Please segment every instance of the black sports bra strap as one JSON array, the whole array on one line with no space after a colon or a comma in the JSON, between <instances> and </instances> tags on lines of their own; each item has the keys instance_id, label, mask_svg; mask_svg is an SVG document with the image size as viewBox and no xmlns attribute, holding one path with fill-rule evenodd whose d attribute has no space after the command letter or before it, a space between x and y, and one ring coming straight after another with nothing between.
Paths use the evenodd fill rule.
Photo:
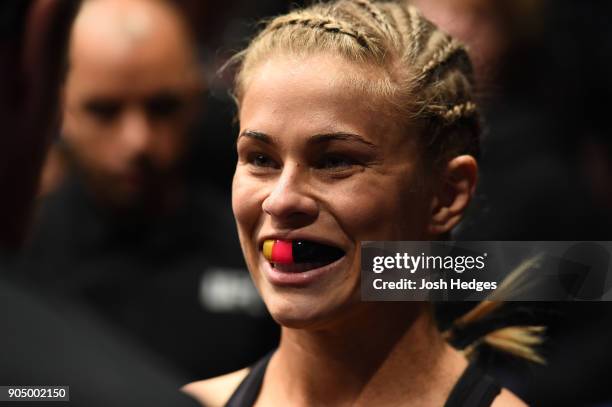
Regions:
<instances>
[{"instance_id":1,"label":"black sports bra strap","mask_svg":"<svg viewBox=\"0 0 612 407\"><path fill-rule=\"evenodd\" d=\"M475 363L471 363L459 379L452 390L444 407L489 407L497 396L501 391L501 386L495 382L492 378L484 373L481 369L477 367Z\"/></svg>"},{"instance_id":2,"label":"black sports bra strap","mask_svg":"<svg viewBox=\"0 0 612 407\"><path fill-rule=\"evenodd\" d=\"M265 372L270 359L274 352L274 350L253 365L248 374L243 380L225 405L227 407L238 407L253 406L259 394L262 385Z\"/></svg>"},{"instance_id":3,"label":"black sports bra strap","mask_svg":"<svg viewBox=\"0 0 612 407\"><path fill-rule=\"evenodd\" d=\"M444 407L489 407L497 396L501 391L501 387L497 383L474 364L472 363L466 369L455 385ZM252 407L256 401L263 383L263 379L266 369L274 350L253 365L247 376L242 381L226 404L226 407Z\"/></svg>"}]
</instances>

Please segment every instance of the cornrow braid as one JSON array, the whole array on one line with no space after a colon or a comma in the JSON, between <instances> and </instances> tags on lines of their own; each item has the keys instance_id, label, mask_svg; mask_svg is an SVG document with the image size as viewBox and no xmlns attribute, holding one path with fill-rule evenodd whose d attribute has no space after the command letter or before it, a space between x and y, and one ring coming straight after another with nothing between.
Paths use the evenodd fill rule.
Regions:
<instances>
[{"instance_id":1,"label":"cornrow braid","mask_svg":"<svg viewBox=\"0 0 612 407\"><path fill-rule=\"evenodd\" d=\"M433 72L439 67L446 62L453 56L460 52L465 52L465 49L462 44L457 41L453 39L450 39L447 44L434 53L430 61L424 65L421 69L421 76L422 80L426 80L430 75Z\"/></svg>"},{"instance_id":2,"label":"cornrow braid","mask_svg":"<svg viewBox=\"0 0 612 407\"><path fill-rule=\"evenodd\" d=\"M477 112L477 108L475 104L471 102L467 102L462 104L458 104L454 106L448 110L443 114L444 118L450 121L454 121L474 114Z\"/></svg>"},{"instance_id":3,"label":"cornrow braid","mask_svg":"<svg viewBox=\"0 0 612 407\"><path fill-rule=\"evenodd\" d=\"M319 29L332 33L340 33L352 37L362 46L367 49L371 47L370 42L366 36L358 30L351 27L347 24L340 20L329 17L323 17L296 16L288 18L278 18L267 28L271 31L277 30L287 26L296 25L300 25L308 28Z\"/></svg>"},{"instance_id":4,"label":"cornrow braid","mask_svg":"<svg viewBox=\"0 0 612 407\"><path fill-rule=\"evenodd\" d=\"M388 9L388 13L389 13L394 23L394 25L399 34L400 42L402 48L406 48L407 39L410 35L409 30L411 25L410 22L410 16L404 8L393 7Z\"/></svg>"},{"instance_id":5,"label":"cornrow braid","mask_svg":"<svg viewBox=\"0 0 612 407\"><path fill-rule=\"evenodd\" d=\"M410 55L413 60L417 60L416 59L420 53L422 46L422 37L424 29L422 18L418 11L413 7L408 6L407 11L409 16L410 26L410 34L412 46L410 50Z\"/></svg>"},{"instance_id":6,"label":"cornrow braid","mask_svg":"<svg viewBox=\"0 0 612 407\"><path fill-rule=\"evenodd\" d=\"M477 107L475 103L467 101L469 102L456 104L452 106L448 107L434 107L429 109L430 112L444 119L447 124L463 118L470 117L477 114Z\"/></svg>"},{"instance_id":7,"label":"cornrow braid","mask_svg":"<svg viewBox=\"0 0 612 407\"><path fill-rule=\"evenodd\" d=\"M352 0L353 3L368 13L381 27L383 32L388 35L393 35L393 31L390 26L388 19L384 15L378 7L368 0Z\"/></svg>"},{"instance_id":8,"label":"cornrow braid","mask_svg":"<svg viewBox=\"0 0 612 407\"><path fill-rule=\"evenodd\" d=\"M388 26L386 19L374 5L370 1L366 0L353 0L353 2L370 13L373 18L380 24L383 26Z\"/></svg>"}]
</instances>

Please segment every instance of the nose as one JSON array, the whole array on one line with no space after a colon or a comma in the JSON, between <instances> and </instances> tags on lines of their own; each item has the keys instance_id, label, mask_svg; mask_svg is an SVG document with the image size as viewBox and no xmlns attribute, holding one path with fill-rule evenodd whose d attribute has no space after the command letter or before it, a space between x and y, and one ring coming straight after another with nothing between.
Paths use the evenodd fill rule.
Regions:
<instances>
[{"instance_id":1,"label":"nose","mask_svg":"<svg viewBox=\"0 0 612 407\"><path fill-rule=\"evenodd\" d=\"M303 226L313 222L318 217L319 209L317 201L309 193L309 187L307 178L307 174L301 173L299 165L295 164L286 163L280 176L277 178L272 190L262 203L262 208L264 212L271 216L273 222L277 228L295 228Z\"/></svg>"},{"instance_id":2,"label":"nose","mask_svg":"<svg viewBox=\"0 0 612 407\"><path fill-rule=\"evenodd\" d=\"M121 135L124 151L131 155L139 155L146 152L152 140L153 134L152 124L150 122L145 112L141 111L138 109L134 109L126 112L123 118L121 131Z\"/></svg>"}]
</instances>

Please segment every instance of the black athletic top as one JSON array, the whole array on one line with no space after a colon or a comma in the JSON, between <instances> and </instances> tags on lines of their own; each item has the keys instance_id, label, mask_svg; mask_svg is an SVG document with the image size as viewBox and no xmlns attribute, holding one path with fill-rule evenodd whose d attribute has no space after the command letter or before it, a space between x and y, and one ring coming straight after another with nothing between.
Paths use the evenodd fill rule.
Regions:
<instances>
[{"instance_id":1,"label":"black athletic top","mask_svg":"<svg viewBox=\"0 0 612 407\"><path fill-rule=\"evenodd\" d=\"M487 375L472 362L461 376L451 392L449 397L444 406L445 407L489 407L500 392L502 388L491 377ZM227 402L226 407L252 407L258 397L262 384L265 371L273 352L272 352L254 364L249 373L243 380Z\"/></svg>"}]
</instances>

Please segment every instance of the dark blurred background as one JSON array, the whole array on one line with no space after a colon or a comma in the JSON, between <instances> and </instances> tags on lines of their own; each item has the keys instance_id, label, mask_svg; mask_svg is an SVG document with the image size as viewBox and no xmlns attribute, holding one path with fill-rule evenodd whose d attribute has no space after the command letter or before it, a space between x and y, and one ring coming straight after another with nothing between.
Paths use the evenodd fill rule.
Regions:
<instances>
[{"instance_id":1,"label":"dark blurred background","mask_svg":"<svg viewBox=\"0 0 612 407\"><path fill-rule=\"evenodd\" d=\"M276 345L278 330L270 320L252 286L241 257L231 213L230 190L235 160L235 108L229 93L231 74L217 74L226 59L245 45L261 18L285 12L299 2L228 0L221 2L178 0L150 22L162 35L141 58L149 62L139 65L139 57L89 45L89 53L70 53L66 85L75 87L72 112L69 91L64 93L65 121L46 160L36 218L26 245L20 252L7 254L15 279L42 292L54 292L92 310L142 346L160 356L187 381L232 371L250 364ZM600 1L540 0L414 0L428 18L469 45L475 65L485 126L479 193L455 238L466 240L609 240L612 223L612 153L609 96L612 92L612 4ZM546 324L548 338L541 351L548 364L539 367L484 349L479 356L480 364L533 406L612 406L612 390L608 373L612 365L612 303L511 303L491 323ZM126 17L116 41L138 41L148 22L133 16L134 10L115 8L110 11L90 8L95 20ZM204 83L170 84L164 81L176 67L166 61L188 60L192 51ZM469 303L440 306L440 321L448 321L466 309ZM118 79L115 69L130 73L125 82L105 85L105 74ZM152 147L148 140L159 131L168 143ZM170 50L184 49L186 53L163 55L165 40ZM96 24L84 24L83 38Z\"/></svg>"}]
</instances>

